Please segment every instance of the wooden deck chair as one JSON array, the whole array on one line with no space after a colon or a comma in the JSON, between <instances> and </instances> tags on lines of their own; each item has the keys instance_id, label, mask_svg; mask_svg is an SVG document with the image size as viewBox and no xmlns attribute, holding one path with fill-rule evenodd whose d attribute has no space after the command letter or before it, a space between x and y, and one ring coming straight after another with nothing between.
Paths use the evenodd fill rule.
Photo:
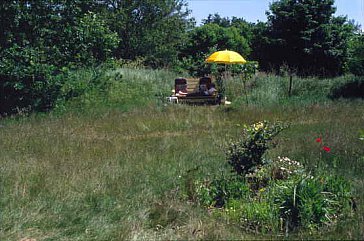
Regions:
<instances>
[{"instance_id":1,"label":"wooden deck chair","mask_svg":"<svg viewBox=\"0 0 364 241\"><path fill-rule=\"evenodd\" d=\"M187 81L187 90L188 94L198 93L199 91L199 79L193 78L188 78Z\"/></svg>"},{"instance_id":2,"label":"wooden deck chair","mask_svg":"<svg viewBox=\"0 0 364 241\"><path fill-rule=\"evenodd\" d=\"M199 79L199 90L201 94L202 92L202 94L210 88L211 84L211 78L209 77L203 77Z\"/></svg>"},{"instance_id":3,"label":"wooden deck chair","mask_svg":"<svg viewBox=\"0 0 364 241\"><path fill-rule=\"evenodd\" d=\"M175 81L175 94L179 94L186 95L188 93L187 86L187 80L184 78L176 78Z\"/></svg>"}]
</instances>

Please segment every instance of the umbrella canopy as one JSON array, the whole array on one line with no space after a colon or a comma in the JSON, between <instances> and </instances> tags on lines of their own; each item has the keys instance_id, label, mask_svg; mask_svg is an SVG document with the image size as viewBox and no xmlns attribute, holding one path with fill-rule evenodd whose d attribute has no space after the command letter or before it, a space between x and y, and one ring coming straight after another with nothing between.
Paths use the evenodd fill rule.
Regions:
<instances>
[{"instance_id":1,"label":"umbrella canopy","mask_svg":"<svg viewBox=\"0 0 364 241\"><path fill-rule=\"evenodd\" d=\"M232 64L245 64L247 61L238 53L233 51L225 50L223 51L219 51L215 52L206 59L206 62L209 63L213 63Z\"/></svg>"}]
</instances>

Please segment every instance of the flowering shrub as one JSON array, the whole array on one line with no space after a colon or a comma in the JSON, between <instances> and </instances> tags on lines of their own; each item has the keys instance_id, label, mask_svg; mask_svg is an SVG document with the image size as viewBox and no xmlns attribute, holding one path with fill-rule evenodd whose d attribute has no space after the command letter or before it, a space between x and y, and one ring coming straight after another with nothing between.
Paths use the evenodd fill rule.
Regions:
<instances>
[{"instance_id":1,"label":"flowering shrub","mask_svg":"<svg viewBox=\"0 0 364 241\"><path fill-rule=\"evenodd\" d=\"M335 224L340 217L351 214L355 203L352 198L350 183L344 179L337 176L325 173L310 174L300 162L291 159L287 157L281 157L268 161L263 159L264 152L269 149L269 141L286 127L281 123L271 123L263 121L244 128L241 138L229 146L227 151L228 161L235 171L232 175L211 179L197 180L194 184L197 200L200 204L214 210L214 213L226 218L231 222L236 222L246 230L255 232L276 231L288 232L300 228L314 230L322 226ZM320 149L326 152L330 152L330 148L324 145L321 136L315 140L320 144Z\"/></svg>"},{"instance_id":2,"label":"flowering shrub","mask_svg":"<svg viewBox=\"0 0 364 241\"><path fill-rule=\"evenodd\" d=\"M270 123L267 121L262 121L249 126L245 125L241 136L239 140L230 144L226 153L228 162L233 168L235 172L239 175L243 175L254 172L255 170L263 165L263 159L262 157L269 148L269 143L272 139L276 135L286 128L286 126L280 122L274 123Z\"/></svg>"}]
</instances>

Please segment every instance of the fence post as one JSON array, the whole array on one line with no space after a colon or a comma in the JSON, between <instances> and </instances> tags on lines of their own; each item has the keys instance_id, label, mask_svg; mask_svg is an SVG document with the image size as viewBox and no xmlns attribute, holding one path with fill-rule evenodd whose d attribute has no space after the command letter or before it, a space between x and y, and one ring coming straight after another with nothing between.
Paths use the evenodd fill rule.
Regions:
<instances>
[{"instance_id":1,"label":"fence post","mask_svg":"<svg viewBox=\"0 0 364 241\"><path fill-rule=\"evenodd\" d=\"M288 96L291 97L292 91L292 84L293 80L292 82L293 78L292 73L289 78L289 83Z\"/></svg>"}]
</instances>

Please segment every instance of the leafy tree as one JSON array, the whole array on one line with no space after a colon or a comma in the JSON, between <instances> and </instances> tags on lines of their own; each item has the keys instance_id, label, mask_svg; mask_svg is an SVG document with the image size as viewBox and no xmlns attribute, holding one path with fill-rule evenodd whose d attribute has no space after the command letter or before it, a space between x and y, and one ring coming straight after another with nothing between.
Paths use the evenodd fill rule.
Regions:
<instances>
[{"instance_id":1,"label":"leafy tree","mask_svg":"<svg viewBox=\"0 0 364 241\"><path fill-rule=\"evenodd\" d=\"M16 44L2 51L0 56L2 60L0 64L0 114L9 114L23 110L45 110L51 108L57 97L58 92L60 88L60 72L56 66L46 63L41 59L45 58L44 53L41 49L28 46L22 47Z\"/></svg>"},{"instance_id":2,"label":"leafy tree","mask_svg":"<svg viewBox=\"0 0 364 241\"><path fill-rule=\"evenodd\" d=\"M273 59L273 65L277 67L285 63L292 69L296 69L300 75L306 75L315 74L318 75L338 75L343 73L345 69L345 64L348 58L347 45L349 39L355 28L352 24L348 22L346 17L332 17L336 10L334 6L334 0L323 0L319 1L313 0L308 0L304 1L298 0L282 0L273 2L270 6L270 12L268 12L268 23L269 31L268 35L271 39L269 44L271 48L271 52L267 53L272 55Z\"/></svg>"},{"instance_id":3,"label":"leafy tree","mask_svg":"<svg viewBox=\"0 0 364 241\"><path fill-rule=\"evenodd\" d=\"M232 17L232 19L231 19L227 17L221 17L219 14L215 13L214 15L210 14L207 18L202 20L202 21L204 25L209 24L216 24L220 26L225 28L234 27L238 30L239 34L245 38L248 42L250 44L253 37L253 28L254 24L248 22L242 18Z\"/></svg>"},{"instance_id":4,"label":"leafy tree","mask_svg":"<svg viewBox=\"0 0 364 241\"><path fill-rule=\"evenodd\" d=\"M6 0L0 2L0 56L2 60L0 64L0 87L2 104L0 114L5 112L10 113L18 108L47 109L51 107L64 80L55 77L70 68L100 63L113 56L129 59L144 58L147 64L156 67L167 66L174 62L185 40L187 28L191 26L192 22L188 17L185 0L30 0L26 1L18 0Z\"/></svg>"},{"instance_id":5,"label":"leafy tree","mask_svg":"<svg viewBox=\"0 0 364 241\"><path fill-rule=\"evenodd\" d=\"M270 70L271 66L271 64L275 62L275 59L271 57L276 55L277 57L278 53L272 52L276 50L272 47L273 43L273 41L269 36L269 28L267 23L263 22L259 22L255 24L254 24L252 28L252 35L251 44L252 52L250 57L254 60L259 60L259 64L261 69L266 70Z\"/></svg>"},{"instance_id":6,"label":"leafy tree","mask_svg":"<svg viewBox=\"0 0 364 241\"><path fill-rule=\"evenodd\" d=\"M0 88L1 94L0 99L1 103L0 114L15 112L20 109L45 110L51 108L62 85L62 73L66 66L91 64L105 60L118 43L117 36L108 29L105 21L90 11L101 9L101 5L95 1L59 0L61 1L43 0L19 1L4 1L0 3L0 24L1 28L0 43Z\"/></svg>"},{"instance_id":7,"label":"leafy tree","mask_svg":"<svg viewBox=\"0 0 364 241\"><path fill-rule=\"evenodd\" d=\"M242 18L233 17L231 20L231 27L233 27L237 28L241 36L243 36L248 42L250 46L251 48L252 46L252 40L254 36L253 37L254 32L253 34L255 24L253 23L251 23Z\"/></svg>"},{"instance_id":8,"label":"leafy tree","mask_svg":"<svg viewBox=\"0 0 364 241\"><path fill-rule=\"evenodd\" d=\"M226 17L222 17L217 13L213 14L209 14L207 18L202 20L203 25L210 24L216 24L222 27L230 27L231 25L231 21L230 19Z\"/></svg>"},{"instance_id":9,"label":"leafy tree","mask_svg":"<svg viewBox=\"0 0 364 241\"><path fill-rule=\"evenodd\" d=\"M357 34L353 39L350 44L350 58L348 63L351 74L352 73L359 76L364 76L364 35L362 34Z\"/></svg>"},{"instance_id":10,"label":"leafy tree","mask_svg":"<svg viewBox=\"0 0 364 241\"><path fill-rule=\"evenodd\" d=\"M176 59L179 49L185 41L186 31L192 24L191 20L187 18L189 13L186 9L186 4L184 0L169 0L165 1L159 0L109 0L111 1L104 1L108 3L107 15L111 29L117 32L121 41L117 51L117 56L126 59L135 59L139 57L144 57L147 63L155 67L168 65Z\"/></svg>"},{"instance_id":11,"label":"leafy tree","mask_svg":"<svg viewBox=\"0 0 364 241\"><path fill-rule=\"evenodd\" d=\"M73 52L71 61L85 64L91 60L96 60L100 62L105 61L107 58L112 57L112 53L117 47L119 43L119 39L117 33L111 31L108 27L105 20L98 15L92 12L84 14L80 19L78 19L74 27L71 27L72 31L68 37L68 44L67 49L73 49Z\"/></svg>"},{"instance_id":12,"label":"leafy tree","mask_svg":"<svg viewBox=\"0 0 364 241\"><path fill-rule=\"evenodd\" d=\"M233 50L238 52L244 56L248 56L250 52L250 48L247 40L241 35L236 27L222 27L214 23L210 23L199 27L197 27L189 32L189 40L187 43L180 56L183 62L188 64L190 66L183 66L189 70L191 74L202 75L210 71L209 67L205 69L204 63L206 56L217 50L222 50L226 49Z\"/></svg>"}]
</instances>

